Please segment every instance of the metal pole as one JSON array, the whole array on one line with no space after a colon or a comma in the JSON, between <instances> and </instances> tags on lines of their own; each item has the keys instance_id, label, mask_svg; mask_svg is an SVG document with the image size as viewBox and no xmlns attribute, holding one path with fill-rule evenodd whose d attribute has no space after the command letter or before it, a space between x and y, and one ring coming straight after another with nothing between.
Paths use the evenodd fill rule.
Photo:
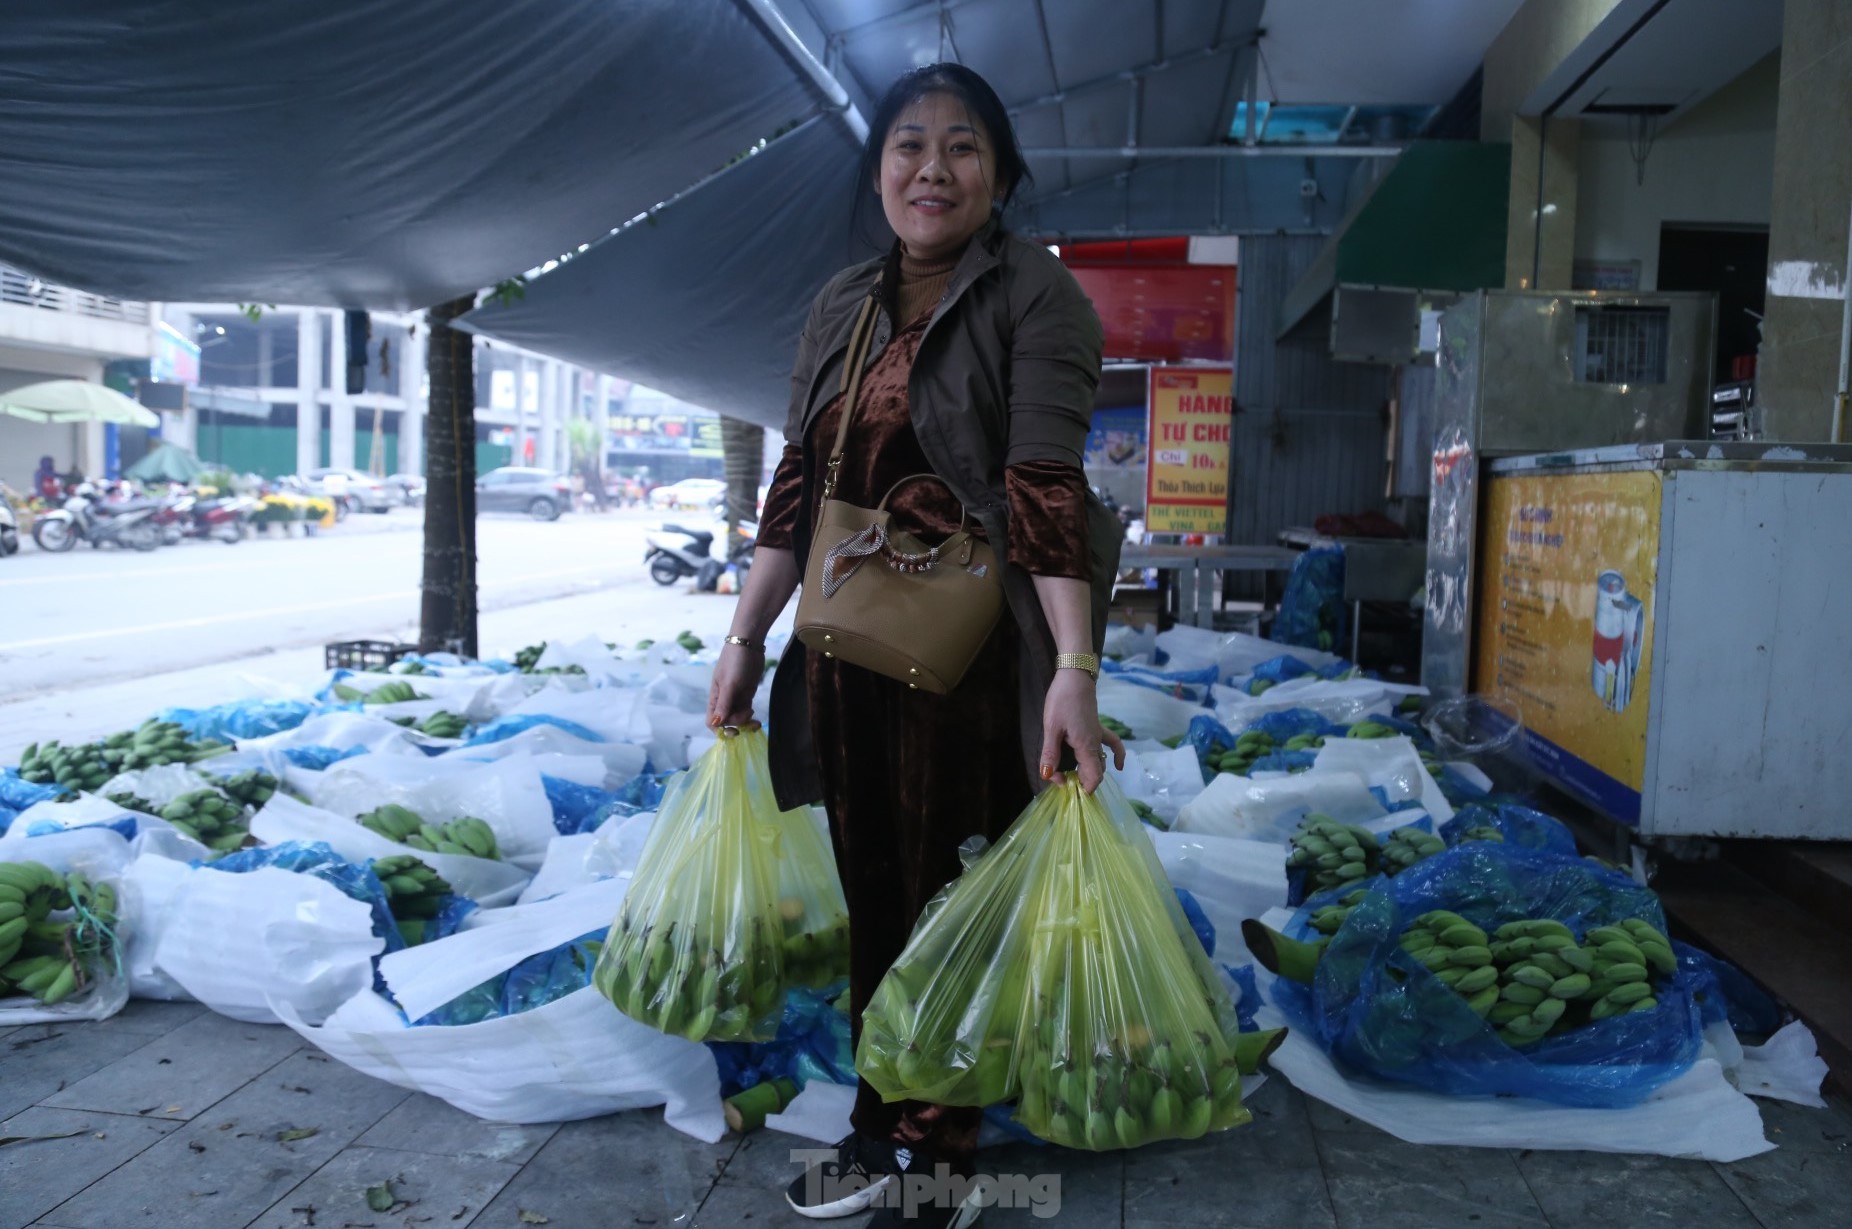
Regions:
<instances>
[{"instance_id":1,"label":"metal pole","mask_svg":"<svg viewBox=\"0 0 1852 1229\"><path fill-rule=\"evenodd\" d=\"M1843 305L1839 371L1830 438L1833 443L1842 442L1844 422L1849 400L1852 396L1852 217L1849 217L1847 251L1842 270Z\"/></svg>"},{"instance_id":2,"label":"metal pole","mask_svg":"<svg viewBox=\"0 0 1852 1229\"><path fill-rule=\"evenodd\" d=\"M759 20L772 40L787 54L824 95L833 109L840 113L857 142L866 141L868 133L867 123L841 84L816 58L789 24L774 0L741 0Z\"/></svg>"}]
</instances>

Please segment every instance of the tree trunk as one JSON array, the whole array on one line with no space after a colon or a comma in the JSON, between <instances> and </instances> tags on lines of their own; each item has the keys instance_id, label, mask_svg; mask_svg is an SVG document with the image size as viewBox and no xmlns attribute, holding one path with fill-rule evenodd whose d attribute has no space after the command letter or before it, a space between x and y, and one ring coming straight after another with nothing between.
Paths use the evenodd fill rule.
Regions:
<instances>
[{"instance_id":1,"label":"tree trunk","mask_svg":"<svg viewBox=\"0 0 1852 1229\"><path fill-rule=\"evenodd\" d=\"M478 656L476 557L475 440L473 351L471 335L451 328L449 322L475 307L475 294L431 307L426 317L428 330L427 371L429 382L426 453L427 494L425 507L420 652L450 652L472 658Z\"/></svg>"},{"instance_id":2,"label":"tree trunk","mask_svg":"<svg viewBox=\"0 0 1852 1229\"><path fill-rule=\"evenodd\" d=\"M738 553L744 542L736 532L740 521L757 521L757 492L763 468L764 429L756 424L723 416L721 420L724 474L727 485L726 506L727 547L725 557L730 559Z\"/></svg>"}]
</instances>

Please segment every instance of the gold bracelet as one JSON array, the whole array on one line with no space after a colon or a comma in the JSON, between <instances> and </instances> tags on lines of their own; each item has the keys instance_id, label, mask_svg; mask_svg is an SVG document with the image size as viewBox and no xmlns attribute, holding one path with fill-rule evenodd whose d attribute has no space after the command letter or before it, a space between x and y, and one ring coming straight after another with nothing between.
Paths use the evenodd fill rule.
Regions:
<instances>
[{"instance_id":1,"label":"gold bracelet","mask_svg":"<svg viewBox=\"0 0 1852 1229\"><path fill-rule=\"evenodd\" d=\"M1055 669L1076 669L1086 672L1097 681L1100 669L1100 660L1097 655L1089 653L1061 653L1056 656Z\"/></svg>"},{"instance_id":2,"label":"gold bracelet","mask_svg":"<svg viewBox=\"0 0 1852 1229\"><path fill-rule=\"evenodd\" d=\"M765 646L762 642L756 642L734 635L727 635L724 639L725 643L752 649L764 650Z\"/></svg>"}]
</instances>

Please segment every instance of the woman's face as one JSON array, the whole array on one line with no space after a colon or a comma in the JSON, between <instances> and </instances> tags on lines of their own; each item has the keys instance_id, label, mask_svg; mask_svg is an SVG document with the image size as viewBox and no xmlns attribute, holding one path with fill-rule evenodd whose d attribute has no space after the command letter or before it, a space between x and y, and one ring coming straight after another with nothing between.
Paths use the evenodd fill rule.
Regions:
<instances>
[{"instance_id":1,"label":"woman's face","mask_svg":"<svg viewBox=\"0 0 1852 1229\"><path fill-rule=\"evenodd\" d=\"M992 200L1005 187L996 182L996 161L990 135L959 99L947 93L929 93L900 114L887 136L877 187L888 222L909 253L923 259L938 259L961 250L969 239L992 215Z\"/></svg>"}]
</instances>

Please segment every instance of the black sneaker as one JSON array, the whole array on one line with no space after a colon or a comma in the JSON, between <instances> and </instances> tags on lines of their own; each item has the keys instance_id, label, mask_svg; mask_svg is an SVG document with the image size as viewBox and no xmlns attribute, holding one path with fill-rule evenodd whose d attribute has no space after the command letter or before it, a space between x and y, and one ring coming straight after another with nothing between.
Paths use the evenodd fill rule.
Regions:
<instances>
[{"instance_id":1,"label":"black sneaker","mask_svg":"<svg viewBox=\"0 0 1852 1229\"><path fill-rule=\"evenodd\" d=\"M812 1166L787 1187L787 1202L799 1214L816 1220L850 1216L868 1208L912 1158L894 1145L870 1139L853 1132L838 1143L836 1157Z\"/></svg>"}]
</instances>

